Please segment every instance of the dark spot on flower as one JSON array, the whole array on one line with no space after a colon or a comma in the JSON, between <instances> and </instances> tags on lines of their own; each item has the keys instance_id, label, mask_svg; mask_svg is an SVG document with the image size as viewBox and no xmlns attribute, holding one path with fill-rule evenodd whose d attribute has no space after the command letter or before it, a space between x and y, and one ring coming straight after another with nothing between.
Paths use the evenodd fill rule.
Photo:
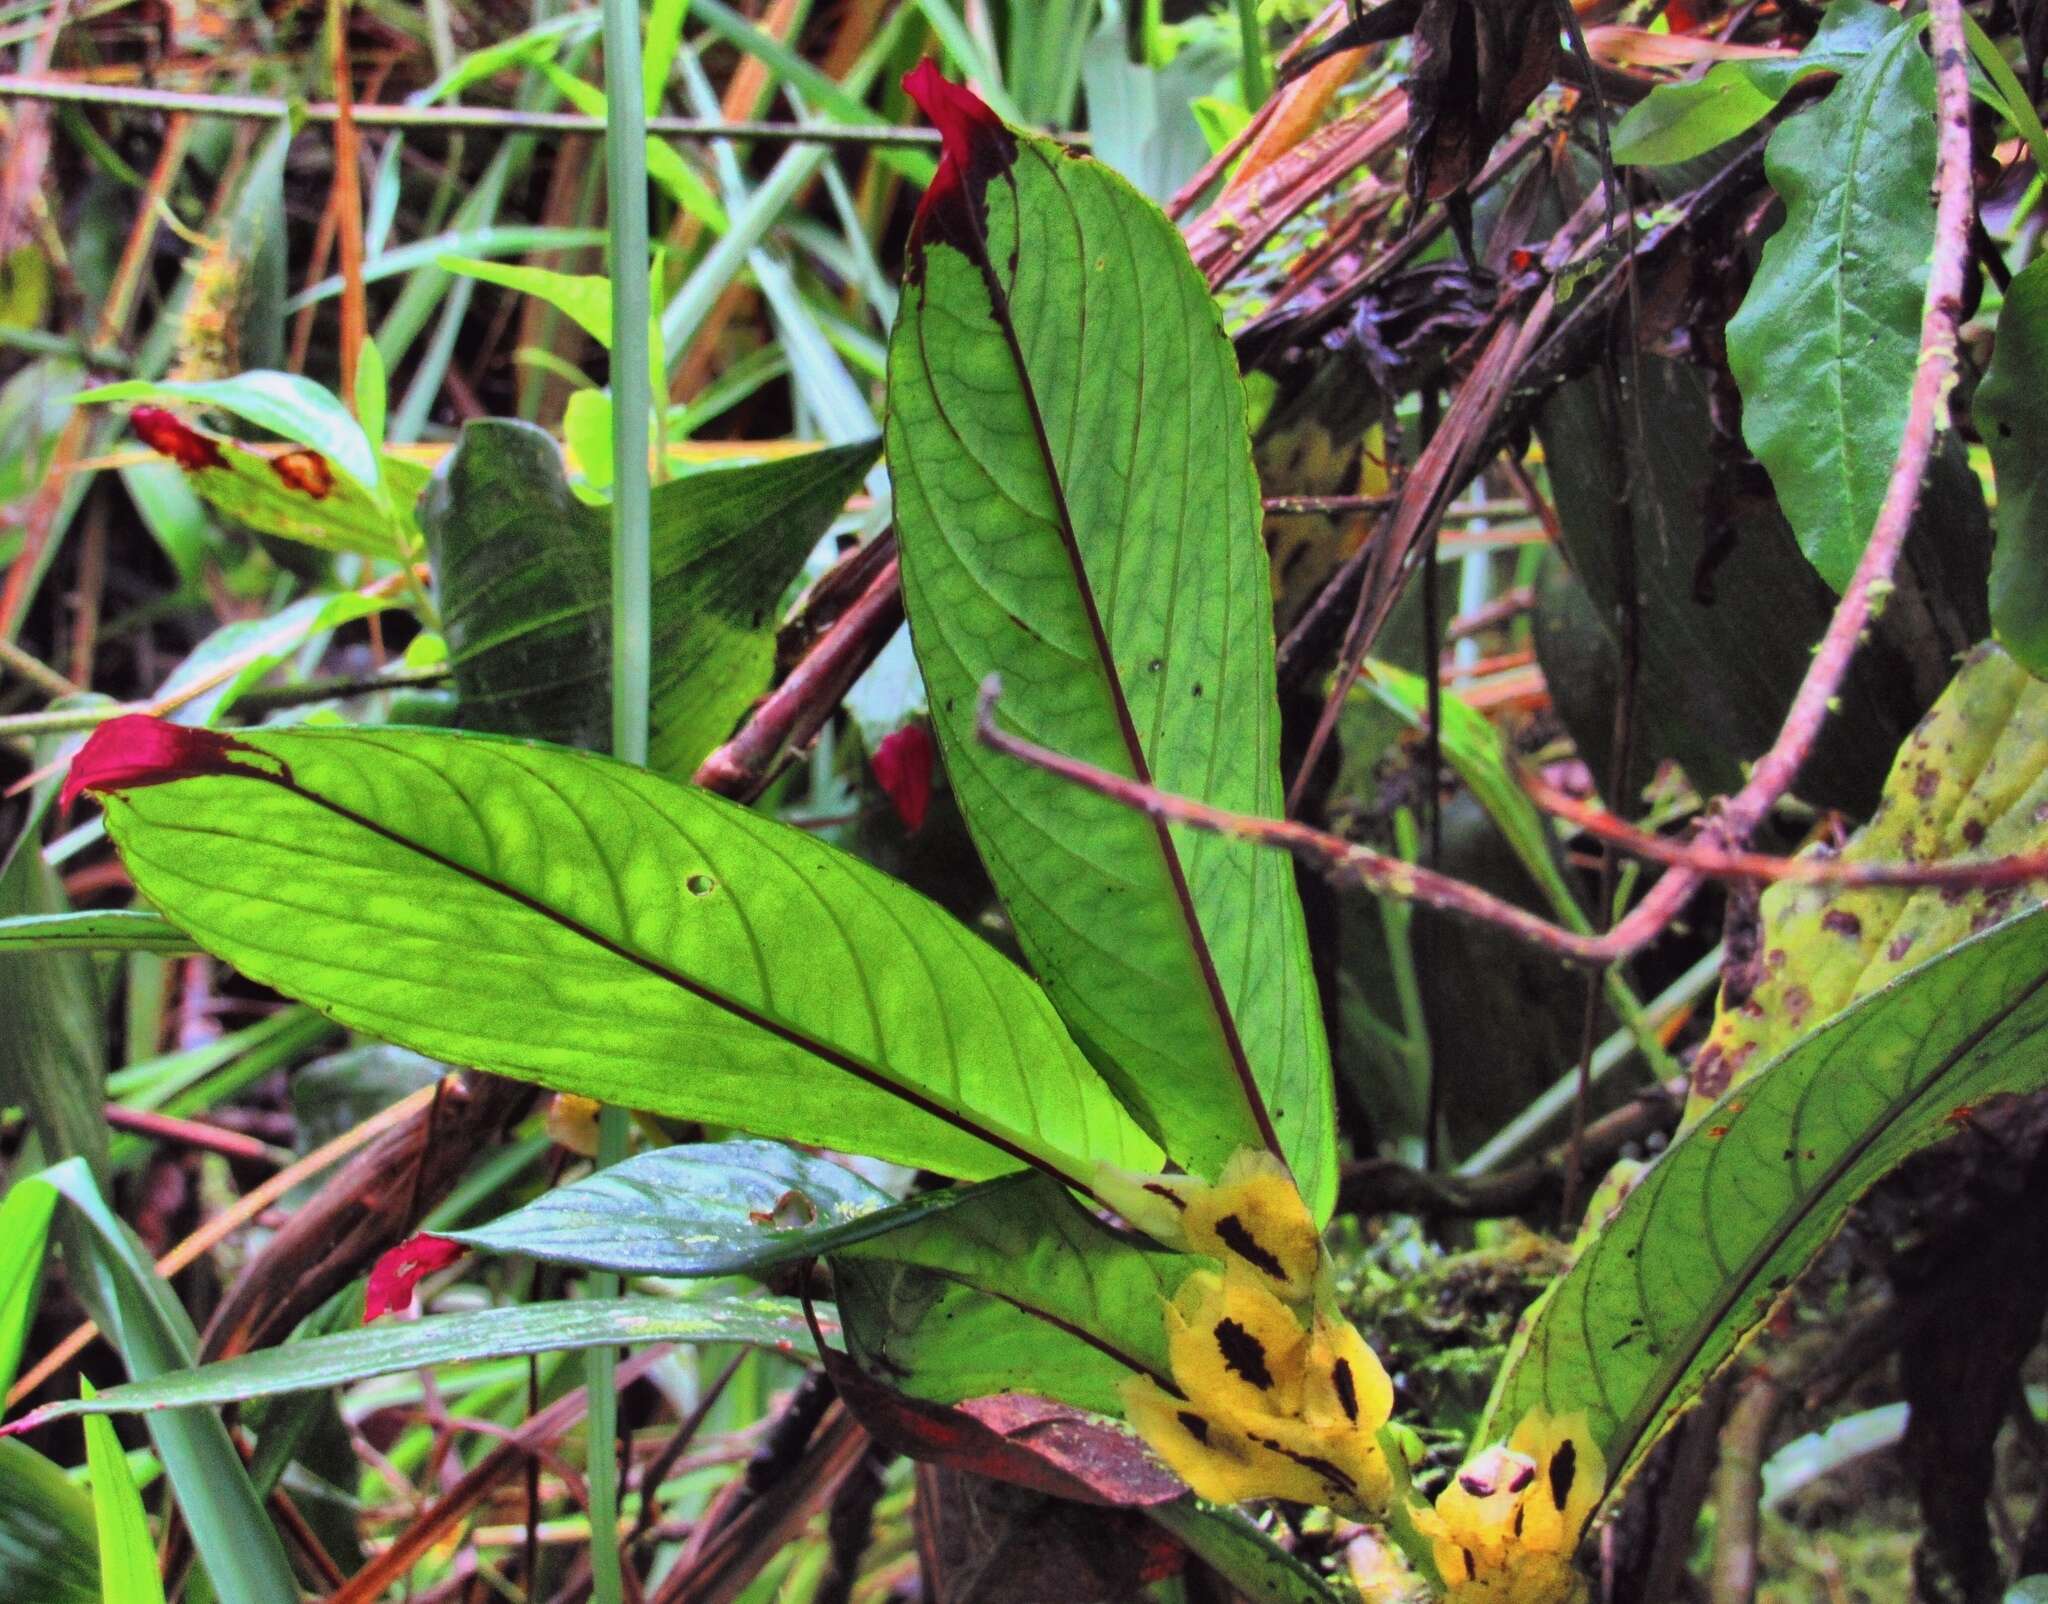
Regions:
<instances>
[{"instance_id":1,"label":"dark spot on flower","mask_svg":"<svg viewBox=\"0 0 2048 1604\"><path fill-rule=\"evenodd\" d=\"M1357 1399L1354 1380L1348 1359L1338 1359L1332 1369L1332 1379L1339 1403L1347 1419L1355 1425L1358 1419Z\"/></svg>"},{"instance_id":2,"label":"dark spot on flower","mask_svg":"<svg viewBox=\"0 0 2048 1604\"><path fill-rule=\"evenodd\" d=\"M1576 1475L1576 1444L1568 1440L1558 1448L1551 1461L1549 1469L1549 1484L1553 1502L1559 1513L1565 1509Z\"/></svg>"},{"instance_id":3,"label":"dark spot on flower","mask_svg":"<svg viewBox=\"0 0 2048 1604\"><path fill-rule=\"evenodd\" d=\"M1221 1216L1215 1227L1218 1238L1235 1254L1253 1267L1276 1280L1285 1281L1288 1275L1277 1256L1260 1244L1236 1214Z\"/></svg>"},{"instance_id":4,"label":"dark spot on flower","mask_svg":"<svg viewBox=\"0 0 2048 1604\"><path fill-rule=\"evenodd\" d=\"M1176 1418L1189 1435L1196 1441L1205 1446L1209 1443L1210 1427L1205 1418L1191 1411L1178 1411Z\"/></svg>"},{"instance_id":5,"label":"dark spot on flower","mask_svg":"<svg viewBox=\"0 0 2048 1604\"><path fill-rule=\"evenodd\" d=\"M1274 1385L1274 1379L1266 1363L1263 1345L1240 1323L1227 1317L1218 1321L1214 1331L1215 1340L1227 1367L1251 1385L1263 1391L1270 1390Z\"/></svg>"}]
</instances>

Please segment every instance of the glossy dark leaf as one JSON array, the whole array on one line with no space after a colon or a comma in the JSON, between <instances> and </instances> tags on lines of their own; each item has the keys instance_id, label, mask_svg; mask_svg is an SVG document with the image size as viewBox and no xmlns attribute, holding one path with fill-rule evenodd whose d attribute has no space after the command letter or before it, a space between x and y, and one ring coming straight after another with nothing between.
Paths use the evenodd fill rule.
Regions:
<instances>
[{"instance_id":1,"label":"glossy dark leaf","mask_svg":"<svg viewBox=\"0 0 2048 1604\"><path fill-rule=\"evenodd\" d=\"M507 419L469 424L457 449L442 463L420 506L465 724L600 750L610 746L610 615L608 511L581 501L568 485L559 449L543 431ZM808 556L873 462L879 440L735 467L702 470L655 487L651 501L652 663L650 766L685 779L768 685L780 602Z\"/></svg>"}]
</instances>

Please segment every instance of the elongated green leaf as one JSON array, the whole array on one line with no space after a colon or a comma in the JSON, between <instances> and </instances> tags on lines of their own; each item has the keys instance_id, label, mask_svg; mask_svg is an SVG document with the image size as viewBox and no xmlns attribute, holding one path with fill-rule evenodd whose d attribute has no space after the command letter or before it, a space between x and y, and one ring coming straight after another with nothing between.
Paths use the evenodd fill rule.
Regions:
<instances>
[{"instance_id":1,"label":"elongated green leaf","mask_svg":"<svg viewBox=\"0 0 2048 1604\"><path fill-rule=\"evenodd\" d=\"M804 834L650 773L587 754L493 737L399 730L254 731L233 740L120 720L101 729L72 770L105 796L109 828L139 886L176 923L250 975L365 1031L435 1057L622 1104L982 1179L1035 1156L1073 1175L1088 1156L1144 1166L1156 1153L1064 1033L1044 995L1006 959L911 890Z\"/></svg>"},{"instance_id":2,"label":"elongated green leaf","mask_svg":"<svg viewBox=\"0 0 2048 1604\"><path fill-rule=\"evenodd\" d=\"M324 549L391 559L413 554L420 541L410 508L427 479L428 469L410 457L382 456L382 492L360 481L341 461L312 446L251 444L180 422L164 414L151 421L138 409L137 426L149 445L180 466L191 489L224 514L260 532Z\"/></svg>"},{"instance_id":3,"label":"elongated green leaf","mask_svg":"<svg viewBox=\"0 0 2048 1604\"><path fill-rule=\"evenodd\" d=\"M850 1351L875 1373L915 1396L946 1403L1003 1391L1025 1391L1106 1413L1121 1413L1117 1386L1136 1372L1170 1375L1161 1308L1187 1274L1210 1261L1166 1252L1104 1226L1055 1183L1039 1176L1018 1176L977 1188L944 1213L834 1254L835 1286Z\"/></svg>"},{"instance_id":4,"label":"elongated green leaf","mask_svg":"<svg viewBox=\"0 0 2048 1604\"><path fill-rule=\"evenodd\" d=\"M165 1594L145 1511L125 1454L110 1420L93 1416L84 1422L98 1545L103 1604L162 1604ZM90 1381L82 1382L82 1396L89 1399L96 1395Z\"/></svg>"},{"instance_id":5,"label":"elongated green leaf","mask_svg":"<svg viewBox=\"0 0 2048 1604\"><path fill-rule=\"evenodd\" d=\"M609 746L611 625L607 514L580 501L566 482L559 450L543 432L517 422L494 420L470 425L430 486L420 514L431 541L439 600L465 723L597 749ZM696 475L655 486L651 499L653 692L649 766L678 778L688 777L769 683L780 599L874 459L877 441Z\"/></svg>"},{"instance_id":6,"label":"elongated green leaf","mask_svg":"<svg viewBox=\"0 0 2048 1604\"><path fill-rule=\"evenodd\" d=\"M0 918L0 953L13 951L60 952L93 951L137 951L176 956L197 950L189 937L156 914L142 911L112 911L108 912L35 914Z\"/></svg>"},{"instance_id":7,"label":"elongated green leaf","mask_svg":"<svg viewBox=\"0 0 2048 1604\"><path fill-rule=\"evenodd\" d=\"M949 1208L965 1194L956 1188L930 1192L901 1205L844 1166L776 1143L739 1140L647 1152L549 1192L481 1228L437 1233L486 1250L633 1274L696 1276L754 1273L788 1262L817 1257Z\"/></svg>"},{"instance_id":8,"label":"elongated green leaf","mask_svg":"<svg viewBox=\"0 0 2048 1604\"><path fill-rule=\"evenodd\" d=\"M1618 164L1669 165L1690 160L1743 133L1764 119L1800 81L1818 72L1845 72L1906 23L1898 12L1873 0L1834 0L1810 43L1798 56L1779 59L1737 59L1717 63L1699 78L1656 87L1622 119L1613 136L1612 157Z\"/></svg>"},{"instance_id":9,"label":"elongated green leaf","mask_svg":"<svg viewBox=\"0 0 2048 1604\"><path fill-rule=\"evenodd\" d=\"M1854 1201L1905 1157L1956 1132L1958 1111L1987 1096L2048 1086L2048 1059L2038 1048L2048 1021L2048 913L2038 910L1967 941L1858 1002L1727 1097L1661 1159L1540 1304L1532 1326L1498 1387L1483 1439L1501 1439L1529 1409L1586 1413L1614 1486L1765 1319L1780 1294L1830 1239Z\"/></svg>"},{"instance_id":10,"label":"elongated green leaf","mask_svg":"<svg viewBox=\"0 0 2048 1604\"><path fill-rule=\"evenodd\" d=\"M1102 165L996 123L986 108L927 71L919 85L950 140L949 153L923 207L890 356L888 436L910 622L953 788L1028 955L1077 1035L1178 1161L1211 1175L1241 1146L1272 1145L1288 1159L1311 1206L1326 1214L1335 1188L1328 1059L1290 863L1239 841L1171 829L977 745L976 689L990 672L1003 675L1002 723L1039 742L1222 806L1272 816L1281 812L1271 601L1241 383L1216 311L1175 230L1149 202Z\"/></svg>"},{"instance_id":11,"label":"elongated green leaf","mask_svg":"<svg viewBox=\"0 0 2048 1604\"><path fill-rule=\"evenodd\" d=\"M38 1178L29 1175L10 1188L0 1206L0 1396L12 1388L35 1309L42 1280L50 1222L58 1196L53 1189Z\"/></svg>"},{"instance_id":12,"label":"elongated green leaf","mask_svg":"<svg viewBox=\"0 0 2048 1604\"><path fill-rule=\"evenodd\" d=\"M380 457L361 427L340 400L310 379L284 372L257 370L214 381L121 381L81 393L78 402L130 402L179 401L217 407L331 460L337 470L366 491L375 491L382 482Z\"/></svg>"},{"instance_id":13,"label":"elongated green leaf","mask_svg":"<svg viewBox=\"0 0 2048 1604\"><path fill-rule=\"evenodd\" d=\"M1991 622L2000 642L2034 674L2048 676L2048 258L2038 258L2018 274L2008 288L1998 320L1993 359L1976 396L1973 408L1997 474L1997 534L1990 586Z\"/></svg>"},{"instance_id":14,"label":"elongated green leaf","mask_svg":"<svg viewBox=\"0 0 2048 1604\"><path fill-rule=\"evenodd\" d=\"M149 1433L212 1586L222 1604L270 1604L297 1596L295 1582L278 1536L218 1415L192 1411L151 1419ZM82 1160L73 1158L34 1178L58 1190L70 1204L66 1252L71 1282L136 1382L174 1384L192 1362L197 1340L191 1322L130 1231L109 1209Z\"/></svg>"},{"instance_id":15,"label":"elongated green leaf","mask_svg":"<svg viewBox=\"0 0 2048 1604\"><path fill-rule=\"evenodd\" d=\"M23 1418L16 1430L76 1415L186 1411L343 1385L381 1375L433 1365L613 1346L678 1342L747 1344L789 1351L809 1347L809 1333L799 1307L790 1299L723 1296L696 1303L640 1296L528 1304L411 1320L387 1320L361 1329L308 1339L144 1382L108 1388L94 1397L46 1405Z\"/></svg>"},{"instance_id":16,"label":"elongated green leaf","mask_svg":"<svg viewBox=\"0 0 2048 1604\"><path fill-rule=\"evenodd\" d=\"M2040 884L1988 889L1818 886L1787 881L1768 887L1761 896L1762 946L1757 972L1737 1004L1723 997L1707 1039L1693 1059L1686 1122L1703 1119L1722 1095L1848 1004L1975 933L2042 901ZM1995 645L1973 654L1901 749L1872 820L1841 849L1839 861L1854 864L2001 856L2041 850L2048 836L2048 685L2036 680Z\"/></svg>"},{"instance_id":17,"label":"elongated green leaf","mask_svg":"<svg viewBox=\"0 0 2048 1604\"><path fill-rule=\"evenodd\" d=\"M1730 365L1742 394L1744 438L1768 471L1803 552L1837 592L1848 584L1875 518L1905 426L1934 237L1934 212L1928 200L1935 167L1934 75L1915 29L1893 28L1818 107L1787 120L1767 147L1766 174L1786 204L1786 222L1767 244L1753 285L1727 332Z\"/></svg>"},{"instance_id":18,"label":"elongated green leaf","mask_svg":"<svg viewBox=\"0 0 2048 1604\"><path fill-rule=\"evenodd\" d=\"M0 1597L36 1604L102 1604L95 1540L94 1512L90 1499L67 1479L61 1467L19 1442L0 1439Z\"/></svg>"}]
</instances>

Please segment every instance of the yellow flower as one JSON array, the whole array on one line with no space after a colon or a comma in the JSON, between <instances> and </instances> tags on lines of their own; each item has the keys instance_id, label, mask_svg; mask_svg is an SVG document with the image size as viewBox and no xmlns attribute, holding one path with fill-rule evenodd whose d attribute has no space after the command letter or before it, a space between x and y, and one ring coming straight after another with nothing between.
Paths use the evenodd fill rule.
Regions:
<instances>
[{"instance_id":1,"label":"yellow flower","mask_svg":"<svg viewBox=\"0 0 2048 1604\"><path fill-rule=\"evenodd\" d=\"M1554 1418L1539 1410L1526 1415L1507 1443L1492 1446L1468 1462L1438 1498L1434 1509L1417 1513L1416 1525L1432 1542L1434 1558L1447 1588L1447 1604L1574 1604L1584 1596L1583 1581L1572 1563L1572 1555L1604 1489L1604 1464L1582 1414Z\"/></svg>"},{"instance_id":2,"label":"yellow flower","mask_svg":"<svg viewBox=\"0 0 2048 1604\"><path fill-rule=\"evenodd\" d=\"M1147 1377L1134 1380L1123 1389L1127 1418L1176 1472L1204 1497L1225 1503L1267 1497L1323 1505L1363 1519L1385 1508L1394 1484L1378 1434L1392 1413L1393 1389L1382 1365L1353 1327L1333 1314L1319 1310L1308 1327L1255 1273L1233 1263L1222 1276L1202 1271L1189 1276L1165 1312L1169 1359L1178 1398Z\"/></svg>"},{"instance_id":3,"label":"yellow flower","mask_svg":"<svg viewBox=\"0 0 2048 1604\"><path fill-rule=\"evenodd\" d=\"M1257 1275L1281 1301L1301 1307L1318 1293L1324 1262L1319 1232L1283 1162L1264 1150L1246 1149L1232 1156L1215 1184L1184 1176L1142 1176L1103 1165L1090 1175L1090 1189L1134 1225L1168 1246L1188 1249Z\"/></svg>"}]
</instances>

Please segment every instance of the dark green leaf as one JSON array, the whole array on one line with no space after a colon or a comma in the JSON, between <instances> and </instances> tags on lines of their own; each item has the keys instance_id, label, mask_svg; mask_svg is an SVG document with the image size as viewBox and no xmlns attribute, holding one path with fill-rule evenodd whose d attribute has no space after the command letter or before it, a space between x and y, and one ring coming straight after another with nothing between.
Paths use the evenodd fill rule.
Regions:
<instances>
[{"instance_id":1,"label":"dark green leaf","mask_svg":"<svg viewBox=\"0 0 2048 1604\"><path fill-rule=\"evenodd\" d=\"M755 1273L780 1264L816 1257L951 1207L962 1194L955 1189L928 1193L902 1205L842 1165L772 1142L737 1140L664 1149L642 1154L544 1194L506 1216L474 1229L438 1233L486 1250L633 1274L697 1276Z\"/></svg>"},{"instance_id":2,"label":"dark green leaf","mask_svg":"<svg viewBox=\"0 0 2048 1604\"><path fill-rule=\"evenodd\" d=\"M1853 67L1820 106L1787 120L1769 142L1766 173L1786 205L1786 221L1767 244L1753 286L1726 333L1730 366L1742 392L1744 437L1767 469L1803 552L1837 592L1847 584L1869 535L1903 434L1917 360L1924 299L1934 242L1934 211L1930 199L1935 163L1934 73L1915 29L1895 28Z\"/></svg>"},{"instance_id":3,"label":"dark green leaf","mask_svg":"<svg viewBox=\"0 0 2048 1604\"><path fill-rule=\"evenodd\" d=\"M1227 808L1275 817L1281 810L1271 597L1240 377L1216 310L1172 225L1120 177L1054 142L1000 128L962 92L943 86L962 129L924 208L890 354L888 435L909 618L954 791L1029 958L1077 1035L1178 1161L1211 1176L1240 1147L1273 1145L1286 1156L1311 1207L1326 1215L1335 1186L1329 1063L1290 861L1237 840L1171 828L981 747L974 737L977 686L993 671L1005 681L1000 721L1025 737Z\"/></svg>"},{"instance_id":4,"label":"dark green leaf","mask_svg":"<svg viewBox=\"0 0 2048 1604\"><path fill-rule=\"evenodd\" d=\"M1079 1178L1095 1158L1149 1169L1157 1154L1070 1041L1043 995L1009 960L914 892L804 833L642 770L584 753L487 736L395 730L249 731L190 766L105 795L109 828L140 888L179 925L248 974L354 1027L436 1057L624 1105L812 1144L843 1146L973 1179L1003 1172L1031 1156ZM145 736L108 725L72 771L121 762L121 741Z\"/></svg>"},{"instance_id":5,"label":"dark green leaf","mask_svg":"<svg viewBox=\"0 0 2048 1604\"><path fill-rule=\"evenodd\" d=\"M1997 1093L2031 1091L2048 1084L2048 1060L2038 1048L2048 1021L2048 912L2037 911L1971 939L1856 1003L1727 1097L1659 1161L1538 1306L1530 1331L1502 1376L1483 1438L1503 1439L1528 1409L1586 1413L1614 1487L1768 1315L1781 1293L1830 1239L1857 1198L1904 1158L1957 1132L1957 1111Z\"/></svg>"},{"instance_id":6,"label":"dark green leaf","mask_svg":"<svg viewBox=\"0 0 2048 1604\"><path fill-rule=\"evenodd\" d=\"M1974 412L1997 474L1997 540L1990 582L1992 625L2001 643L2034 674L2048 676L2048 258L2037 259L2021 271L2008 288L1998 319L1993 359L1974 400Z\"/></svg>"},{"instance_id":7,"label":"dark green leaf","mask_svg":"<svg viewBox=\"0 0 2048 1604\"><path fill-rule=\"evenodd\" d=\"M1661 166L1686 162L1743 133L1768 116L1798 82L1818 72L1845 72L1906 23L1898 12L1873 0L1835 0L1811 42L1797 57L1719 61L1698 79L1657 86L1622 119L1613 136L1612 154L1616 163Z\"/></svg>"},{"instance_id":8,"label":"dark green leaf","mask_svg":"<svg viewBox=\"0 0 2048 1604\"><path fill-rule=\"evenodd\" d=\"M90 1499L69 1481L60 1467L21 1443L0 1439L0 1596L26 1604L103 1604L96 1553L94 1513Z\"/></svg>"},{"instance_id":9,"label":"dark green leaf","mask_svg":"<svg viewBox=\"0 0 2048 1604\"><path fill-rule=\"evenodd\" d=\"M1336 1604L1341 1596L1302 1561L1289 1553L1239 1510L1204 1503L1192 1497L1146 1510L1147 1516L1169 1531L1202 1561L1228 1580L1233 1591L1255 1604Z\"/></svg>"},{"instance_id":10,"label":"dark green leaf","mask_svg":"<svg viewBox=\"0 0 2048 1604\"><path fill-rule=\"evenodd\" d=\"M933 1219L867 1241L834 1256L835 1284L850 1349L868 1369L918 1397L947 1403L1007 1390L1022 1390L1104 1413L1121 1413L1116 1387L1137 1371L1168 1376L1162 1308L1186 1274L1209 1261L1155 1249L1141 1239L1111 1231L1049 1179L1022 1175L982 1186Z\"/></svg>"},{"instance_id":11,"label":"dark green leaf","mask_svg":"<svg viewBox=\"0 0 2048 1604\"><path fill-rule=\"evenodd\" d=\"M506 420L473 423L436 475L420 511L434 555L437 588L465 720L473 726L599 749L610 744L608 514L579 500L567 483L558 447L537 428ZM654 488L651 520L653 594L651 767L683 779L725 736L770 680L778 603L873 461L879 442L867 442L739 467L702 471Z\"/></svg>"},{"instance_id":12,"label":"dark green leaf","mask_svg":"<svg viewBox=\"0 0 2048 1604\"><path fill-rule=\"evenodd\" d=\"M211 1418L182 1412L330 1387L426 1366L604 1347L679 1342L747 1344L791 1352L809 1347L809 1334L798 1306L788 1299L725 1296L695 1304L643 1296L531 1304L406 1320L388 1319L370 1327L295 1342L155 1379L106 1389L95 1397L44 1406L23 1419L22 1426L83 1414L179 1412L169 1418Z\"/></svg>"}]
</instances>

